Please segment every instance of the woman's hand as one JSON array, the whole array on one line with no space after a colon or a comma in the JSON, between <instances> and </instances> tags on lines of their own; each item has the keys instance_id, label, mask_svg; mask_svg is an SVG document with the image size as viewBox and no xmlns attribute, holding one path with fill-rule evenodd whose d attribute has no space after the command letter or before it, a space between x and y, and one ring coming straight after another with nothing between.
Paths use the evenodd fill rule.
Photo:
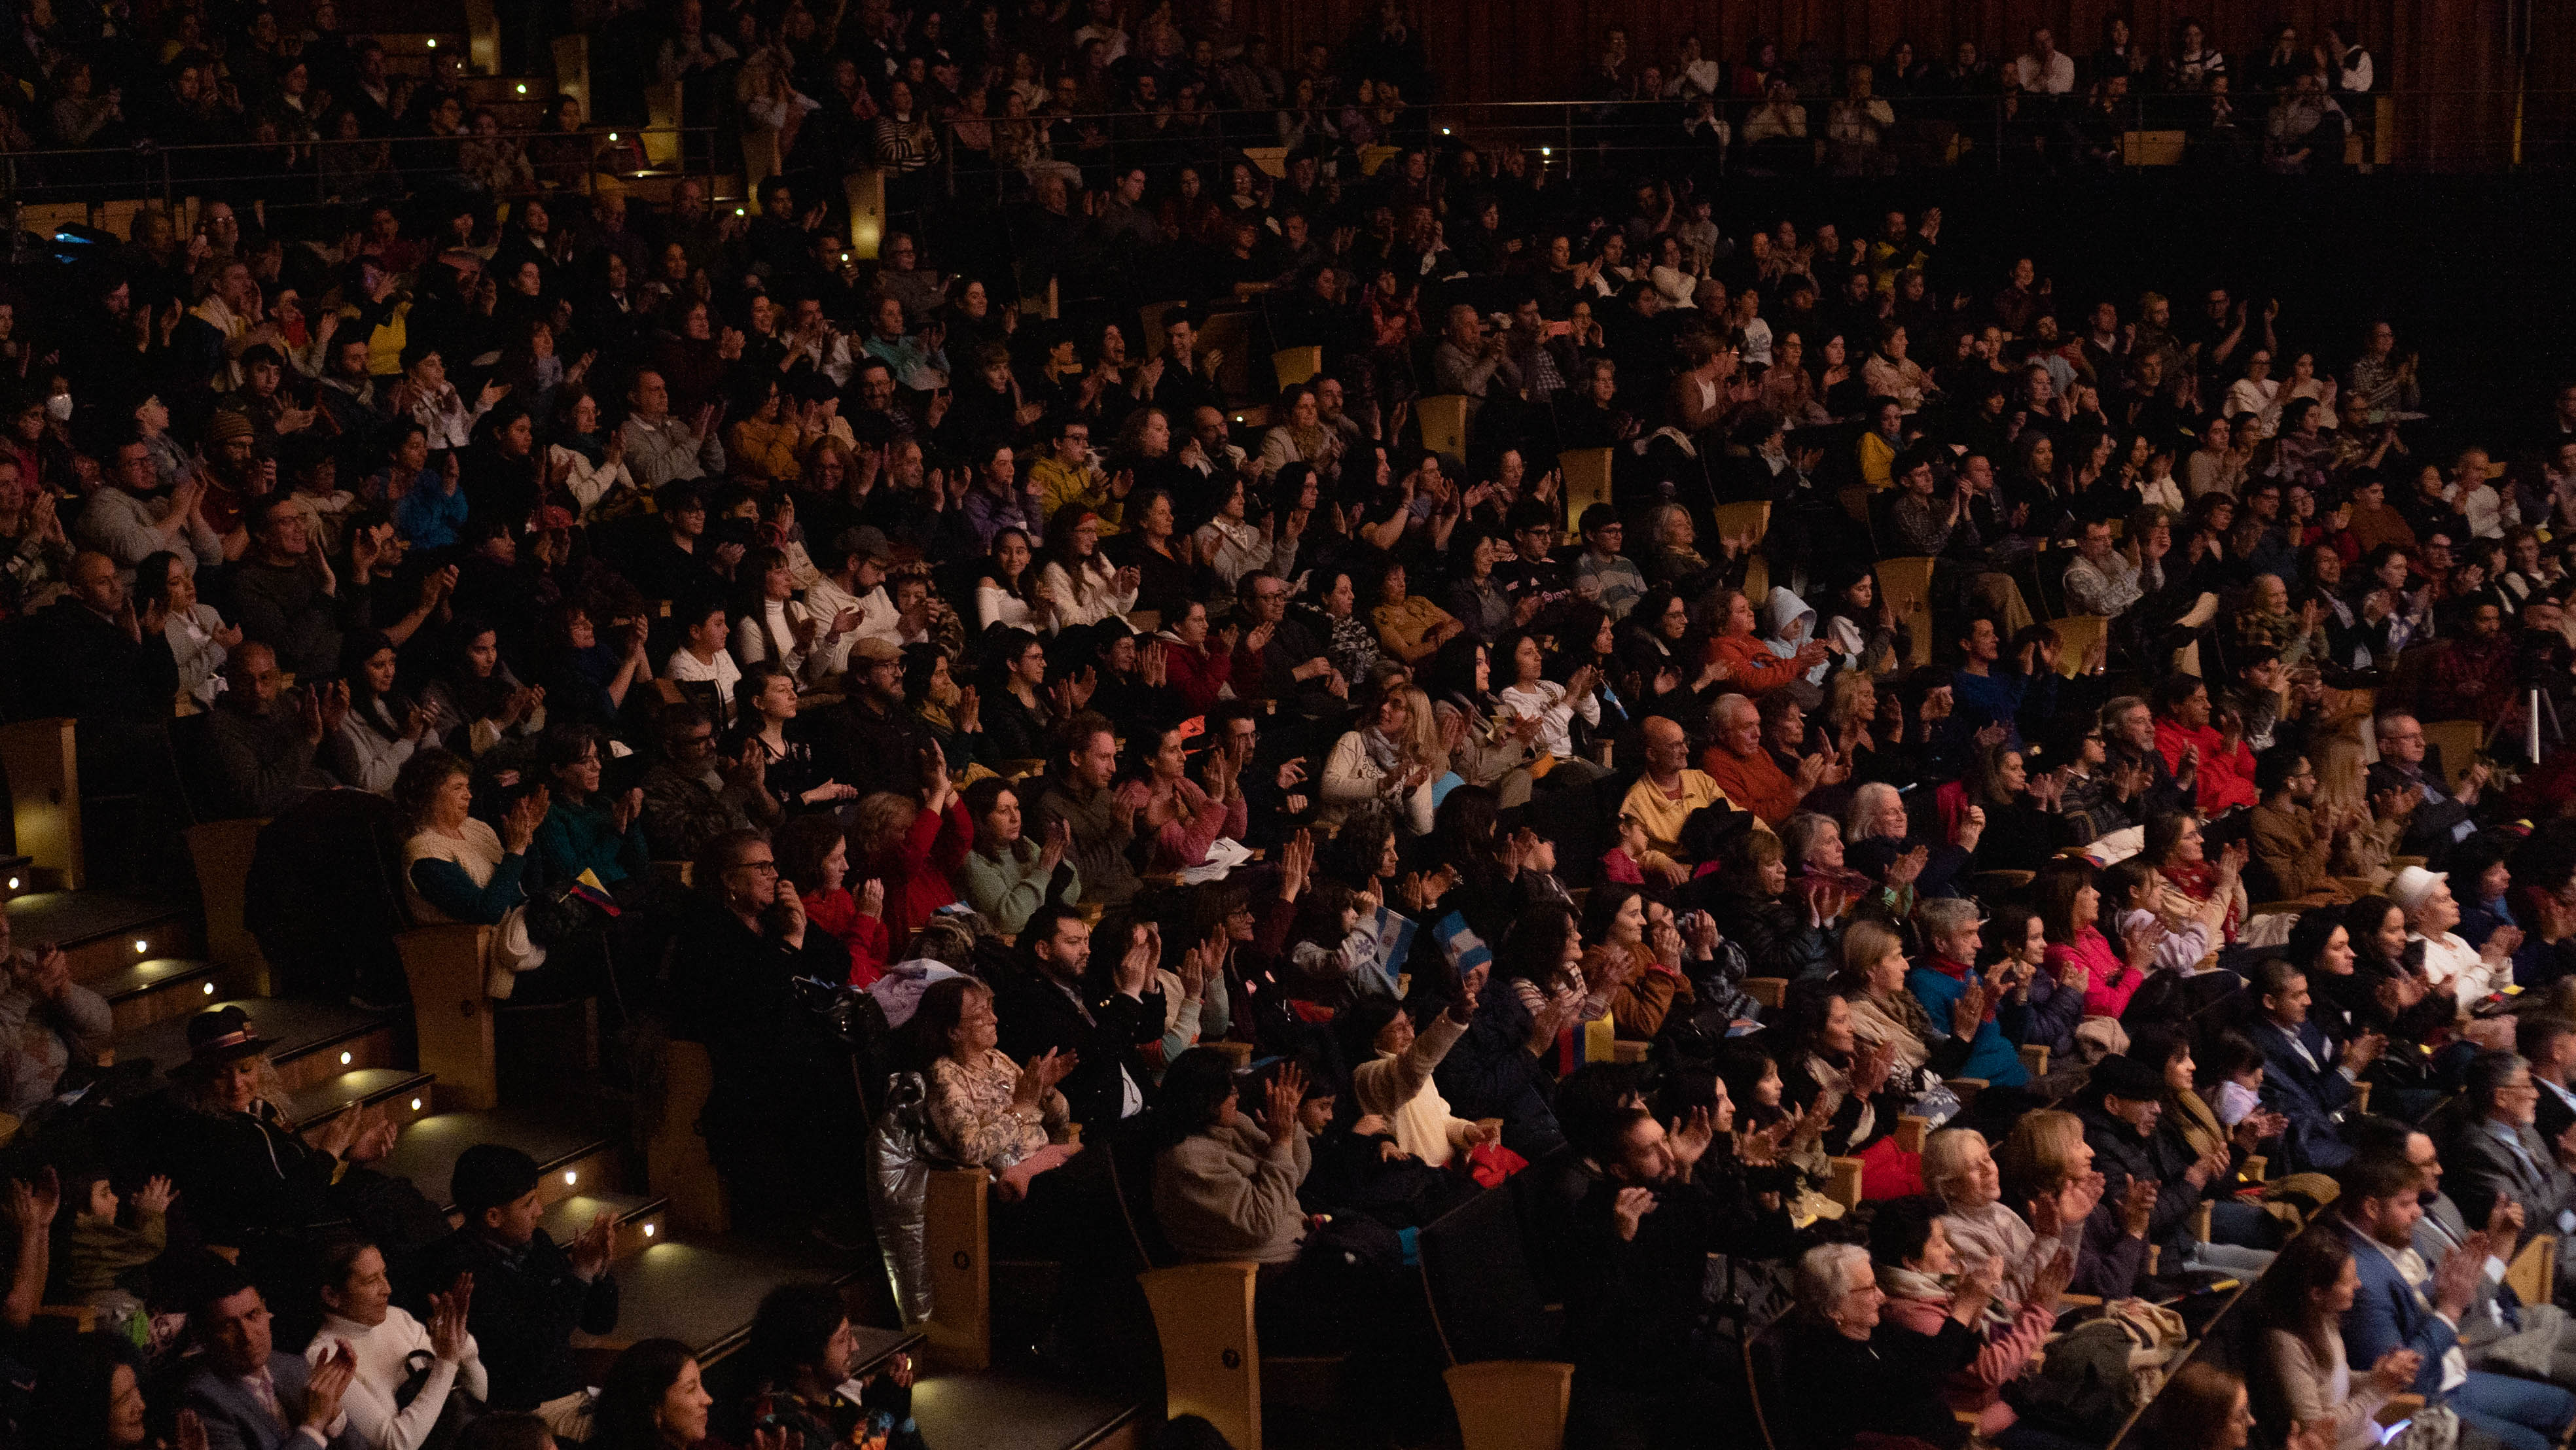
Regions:
<instances>
[{"instance_id":1,"label":"woman's hand","mask_svg":"<svg viewBox=\"0 0 2576 1450\"><path fill-rule=\"evenodd\" d=\"M2000 1289L2005 1268L2000 1257L1990 1256L1960 1275L1949 1301L1950 1316L1964 1326L1975 1327Z\"/></svg>"},{"instance_id":2,"label":"woman's hand","mask_svg":"<svg viewBox=\"0 0 2576 1450\"><path fill-rule=\"evenodd\" d=\"M1061 1052L1051 1049L1027 1060L1014 1081L1013 1105L1026 1109L1039 1109L1046 1097L1078 1063L1078 1053L1068 1050Z\"/></svg>"},{"instance_id":3,"label":"woman's hand","mask_svg":"<svg viewBox=\"0 0 2576 1450\"><path fill-rule=\"evenodd\" d=\"M523 855L550 810L550 788L540 785L532 792L515 803L503 818L500 834L506 854Z\"/></svg>"},{"instance_id":4,"label":"woman's hand","mask_svg":"<svg viewBox=\"0 0 2576 1450\"><path fill-rule=\"evenodd\" d=\"M446 1295L430 1294L431 1312L427 1327L433 1352L438 1359L452 1365L462 1364L471 1340L468 1327L473 1281L471 1272L459 1274Z\"/></svg>"}]
</instances>

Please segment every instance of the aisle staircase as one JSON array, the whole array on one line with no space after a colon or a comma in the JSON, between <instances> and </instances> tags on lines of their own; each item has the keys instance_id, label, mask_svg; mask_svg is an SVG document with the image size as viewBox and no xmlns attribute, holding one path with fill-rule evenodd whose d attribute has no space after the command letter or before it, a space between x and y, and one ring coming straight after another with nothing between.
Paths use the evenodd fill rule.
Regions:
<instances>
[{"instance_id":1,"label":"aisle staircase","mask_svg":"<svg viewBox=\"0 0 2576 1450\"><path fill-rule=\"evenodd\" d=\"M292 1121L307 1127L352 1110L383 1107L401 1127L383 1171L408 1178L431 1202L450 1207L449 1174L459 1152L480 1142L516 1145L541 1164L546 1229L568 1241L603 1213L610 1217L622 1312L614 1334L586 1344L584 1364L597 1373L620 1346L649 1337L679 1338L714 1363L743 1344L760 1299L779 1284L822 1281L842 1285L856 1322L886 1300L877 1253L760 1239L720 1228L723 1194L703 1153L670 1152L672 1137L696 1141L693 1120L644 1140L645 1129L624 1107L559 1091L502 1102L488 1034L458 1036L430 1014L454 1015L456 1000L420 994L438 981L407 961L420 1009L379 1010L269 993L269 969L238 920L258 822L212 822L189 831L205 911L192 900L61 886L83 880L77 833L18 832L41 850L19 855L0 844L0 886L18 947L61 946L78 980L107 996L116 1011L113 1062L150 1061L160 1073L187 1060L186 1020L206 1007L239 1006L269 1039ZM932 1445L1000 1450L1141 1450L1147 1418L1138 1404L1017 1368L952 1370L924 1363L916 1397L918 1422ZM859 1329L861 1369L883 1368L899 1352L929 1359L924 1329L877 1325ZM423 1067L423 1017L456 1079ZM76 786L41 803L78 810ZM479 966L450 961L450 976L479 981ZM77 768L67 757L44 767L73 781ZM431 939L425 951L432 963L454 938ZM0 761L13 777L27 774L15 758Z\"/></svg>"}]
</instances>

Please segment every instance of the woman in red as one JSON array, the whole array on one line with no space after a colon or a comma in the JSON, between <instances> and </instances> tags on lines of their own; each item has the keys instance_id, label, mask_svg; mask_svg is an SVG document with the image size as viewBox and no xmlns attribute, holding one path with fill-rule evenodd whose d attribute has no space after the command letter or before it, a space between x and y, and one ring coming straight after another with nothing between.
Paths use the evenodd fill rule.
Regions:
<instances>
[{"instance_id":1,"label":"woman in red","mask_svg":"<svg viewBox=\"0 0 2576 1450\"><path fill-rule=\"evenodd\" d=\"M1221 837L1240 839L1248 827L1247 805L1237 780L1235 763L1229 751L1213 750L1205 754L1205 788L1188 779L1183 727L1174 726L1155 734L1134 767L1137 773L1120 787L1120 802L1136 811L1135 830L1149 841L1147 870L1156 872L1185 870L1205 864L1210 846Z\"/></svg>"},{"instance_id":2,"label":"woman in red","mask_svg":"<svg viewBox=\"0 0 2576 1450\"><path fill-rule=\"evenodd\" d=\"M884 917L891 957L940 909L960 900L954 880L974 840L973 822L936 753L920 802L888 791L865 796L853 807L849 842L864 874L883 881Z\"/></svg>"},{"instance_id":3,"label":"woman in red","mask_svg":"<svg viewBox=\"0 0 2576 1450\"><path fill-rule=\"evenodd\" d=\"M2202 820L2196 813L2178 812L2149 819L2140 856L2156 868L2166 881L2196 904L2205 907L2223 897L2228 900L2221 927L2221 941L2234 943L2241 925L2240 905L2236 900L2240 874L2249 852L2243 841L2230 844L2214 864L2205 855Z\"/></svg>"},{"instance_id":4,"label":"woman in red","mask_svg":"<svg viewBox=\"0 0 2576 1450\"><path fill-rule=\"evenodd\" d=\"M772 844L782 879L795 887L809 923L832 934L847 947L850 957L850 985L865 989L881 975L887 960L888 936L883 917L885 893L883 880L871 879L855 895L844 886L849 864L847 843L836 818L826 813L793 817L778 830Z\"/></svg>"},{"instance_id":5,"label":"woman in red","mask_svg":"<svg viewBox=\"0 0 2576 1450\"><path fill-rule=\"evenodd\" d=\"M1826 659L1828 648L1820 641L1808 640L1793 657L1776 656L1756 635L1757 619L1748 598L1740 589L1720 592L1709 614L1714 629L1708 646L1710 662L1723 661L1729 668L1724 678L1734 691L1756 698L1787 685Z\"/></svg>"},{"instance_id":6,"label":"woman in red","mask_svg":"<svg viewBox=\"0 0 2576 1450\"><path fill-rule=\"evenodd\" d=\"M1178 619L1156 635L1163 647L1164 683L1181 696L1190 710L1201 713L1211 708L1230 683L1234 660L1233 641L1235 628L1229 623L1214 646L1209 645L1210 625L1205 603L1194 599L1188 602Z\"/></svg>"},{"instance_id":7,"label":"woman in red","mask_svg":"<svg viewBox=\"0 0 2576 1450\"><path fill-rule=\"evenodd\" d=\"M2100 899L2091 866L2075 868L2053 866L2037 878L2035 887L2047 948L2043 964L2062 984L2081 987L2085 1016L2119 1016L2144 979L2143 963L2123 962L2097 927Z\"/></svg>"}]
</instances>

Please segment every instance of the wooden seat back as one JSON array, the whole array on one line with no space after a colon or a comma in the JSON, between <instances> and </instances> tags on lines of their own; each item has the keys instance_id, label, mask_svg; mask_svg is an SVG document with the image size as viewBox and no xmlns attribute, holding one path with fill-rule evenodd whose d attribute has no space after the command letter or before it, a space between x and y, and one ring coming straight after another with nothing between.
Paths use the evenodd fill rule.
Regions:
<instances>
[{"instance_id":1,"label":"wooden seat back","mask_svg":"<svg viewBox=\"0 0 2576 1450\"><path fill-rule=\"evenodd\" d=\"M468 924L442 924L412 928L395 936L413 1005L420 1067L436 1077L436 1093L444 1107L486 1110L499 1106L493 1006L486 989L485 973L494 927Z\"/></svg>"},{"instance_id":2,"label":"wooden seat back","mask_svg":"<svg viewBox=\"0 0 2576 1450\"><path fill-rule=\"evenodd\" d=\"M1453 458L1464 458L1469 432L1469 400L1465 395L1448 394L1422 397L1414 404L1414 412L1419 424L1423 446L1428 450Z\"/></svg>"},{"instance_id":3,"label":"wooden seat back","mask_svg":"<svg viewBox=\"0 0 2576 1450\"><path fill-rule=\"evenodd\" d=\"M1452 1366L1443 1373L1460 1423L1462 1450L1562 1450L1574 1366L1564 1362L1504 1360Z\"/></svg>"},{"instance_id":4,"label":"wooden seat back","mask_svg":"<svg viewBox=\"0 0 2576 1450\"><path fill-rule=\"evenodd\" d=\"M1580 520L1591 505L1611 503L1613 452L1608 448L1570 450L1560 453L1558 462L1562 475L1568 542L1580 541Z\"/></svg>"},{"instance_id":5,"label":"wooden seat back","mask_svg":"<svg viewBox=\"0 0 2576 1450\"><path fill-rule=\"evenodd\" d=\"M223 968L234 987L254 995L275 995L276 988L268 963L257 941L244 924L247 880L265 818L238 818L205 822L186 828L184 836L199 885L204 909L207 957Z\"/></svg>"},{"instance_id":6,"label":"wooden seat back","mask_svg":"<svg viewBox=\"0 0 2576 1450\"><path fill-rule=\"evenodd\" d=\"M1254 1321L1256 1266L1248 1261L1194 1263L1149 1271L1139 1277L1154 1318L1165 1370L1167 1418L1193 1413L1207 1419L1236 1450L1260 1450L1262 1437L1259 1353Z\"/></svg>"},{"instance_id":7,"label":"wooden seat back","mask_svg":"<svg viewBox=\"0 0 2576 1450\"><path fill-rule=\"evenodd\" d=\"M729 1207L698 1121L712 1092L714 1072L711 1056L704 1044L670 1039L662 1044L662 1097L660 1117L646 1141L647 1172L650 1191L669 1200L671 1216L682 1226L699 1232L722 1233L730 1227Z\"/></svg>"},{"instance_id":8,"label":"wooden seat back","mask_svg":"<svg viewBox=\"0 0 2576 1450\"><path fill-rule=\"evenodd\" d=\"M925 1327L932 1356L943 1370L981 1370L990 1367L989 1172L979 1169L930 1169L926 1179L924 1241L933 1309Z\"/></svg>"}]
</instances>

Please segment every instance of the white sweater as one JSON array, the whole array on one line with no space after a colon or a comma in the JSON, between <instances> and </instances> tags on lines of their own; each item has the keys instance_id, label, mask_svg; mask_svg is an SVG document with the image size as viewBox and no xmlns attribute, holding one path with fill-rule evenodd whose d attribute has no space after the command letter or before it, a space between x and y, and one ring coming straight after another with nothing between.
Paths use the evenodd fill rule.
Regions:
<instances>
[{"instance_id":1,"label":"white sweater","mask_svg":"<svg viewBox=\"0 0 2576 1450\"><path fill-rule=\"evenodd\" d=\"M357 1373L342 1402L349 1428L369 1450L417 1450L437 1422L451 1389L460 1387L477 1401L488 1397L488 1379L473 1338L467 1337L465 1358L456 1366L435 1358L427 1328L402 1308L389 1306L385 1321L371 1328L334 1314L328 1315L305 1355L315 1365L334 1350L335 1341L349 1343L357 1358ZM426 1381L408 1406L397 1409L394 1397L410 1376L409 1357L416 1352L430 1356L431 1366Z\"/></svg>"}]
</instances>

